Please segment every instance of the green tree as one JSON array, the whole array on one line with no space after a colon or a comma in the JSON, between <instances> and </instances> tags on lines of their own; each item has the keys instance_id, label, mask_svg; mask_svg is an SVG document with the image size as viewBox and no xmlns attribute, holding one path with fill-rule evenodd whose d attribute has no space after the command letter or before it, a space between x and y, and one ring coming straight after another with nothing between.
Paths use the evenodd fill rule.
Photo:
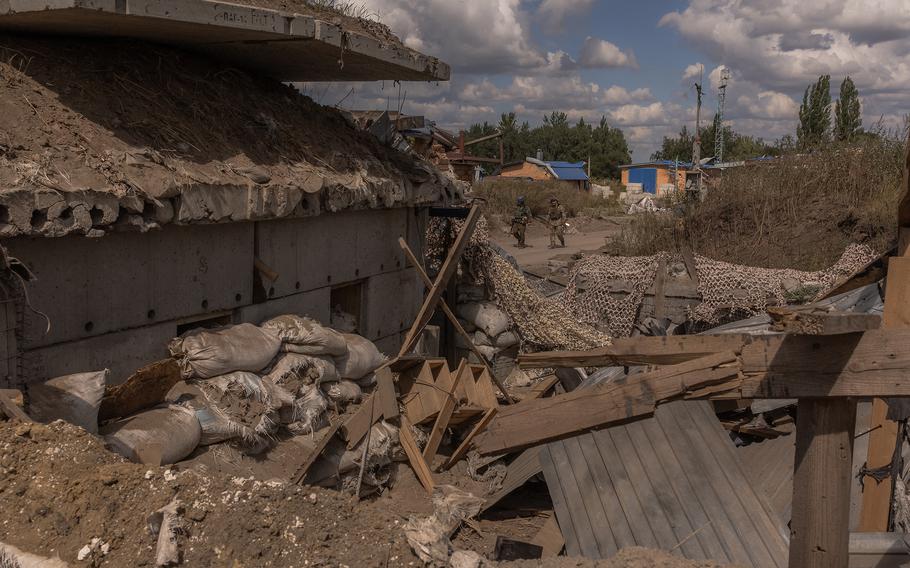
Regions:
<instances>
[{"instance_id":1,"label":"green tree","mask_svg":"<svg viewBox=\"0 0 910 568\"><path fill-rule=\"evenodd\" d=\"M821 75L814 84L808 86L805 91L802 103L799 110L799 124L797 130L798 143L801 148L810 148L828 141L830 136L831 115L830 75Z\"/></svg>"},{"instance_id":2,"label":"green tree","mask_svg":"<svg viewBox=\"0 0 910 568\"><path fill-rule=\"evenodd\" d=\"M840 87L839 97L835 104L834 112L835 118L834 136L837 141L852 142L862 130L861 107L858 91L850 77L846 76Z\"/></svg>"},{"instance_id":3,"label":"green tree","mask_svg":"<svg viewBox=\"0 0 910 568\"><path fill-rule=\"evenodd\" d=\"M766 143L760 138L738 134L729 125L725 125L723 129L725 146L724 161L738 161L765 155L777 154L775 147ZM695 137L684 126L676 137L664 137L661 149L651 154L651 159L676 160L688 162L692 160L692 149ZM716 132L719 123L716 116L710 125L702 127L700 131L700 145L702 158L710 157L714 155Z\"/></svg>"}]
</instances>

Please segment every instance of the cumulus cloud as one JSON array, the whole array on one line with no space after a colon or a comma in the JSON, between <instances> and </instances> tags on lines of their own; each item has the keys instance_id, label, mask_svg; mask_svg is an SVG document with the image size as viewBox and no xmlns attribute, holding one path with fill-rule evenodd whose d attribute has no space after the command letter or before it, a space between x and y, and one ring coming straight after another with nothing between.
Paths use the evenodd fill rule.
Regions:
<instances>
[{"instance_id":1,"label":"cumulus cloud","mask_svg":"<svg viewBox=\"0 0 910 568\"><path fill-rule=\"evenodd\" d=\"M637 68L638 64L634 55L631 51L625 52L611 42L601 39L594 38L589 36L586 39L582 47L579 58L579 63L582 67L591 68L607 68L624 67Z\"/></svg>"},{"instance_id":2,"label":"cumulus cloud","mask_svg":"<svg viewBox=\"0 0 910 568\"><path fill-rule=\"evenodd\" d=\"M687 82L691 80L697 80L701 78L704 72L704 66L701 62L696 62L696 63L688 65L685 69L682 76L682 81Z\"/></svg>"},{"instance_id":3,"label":"cumulus cloud","mask_svg":"<svg viewBox=\"0 0 910 568\"><path fill-rule=\"evenodd\" d=\"M558 31L562 31L567 17L574 14L579 14L587 12L594 4L594 0L544 0L538 8L537 15L544 29L551 32Z\"/></svg>"},{"instance_id":4,"label":"cumulus cloud","mask_svg":"<svg viewBox=\"0 0 910 568\"><path fill-rule=\"evenodd\" d=\"M794 121L798 113L799 105L789 96L783 93L772 91L763 91L754 96L748 95L741 95L737 100L738 107L744 111L745 116L752 118L762 118L766 119Z\"/></svg>"}]
</instances>

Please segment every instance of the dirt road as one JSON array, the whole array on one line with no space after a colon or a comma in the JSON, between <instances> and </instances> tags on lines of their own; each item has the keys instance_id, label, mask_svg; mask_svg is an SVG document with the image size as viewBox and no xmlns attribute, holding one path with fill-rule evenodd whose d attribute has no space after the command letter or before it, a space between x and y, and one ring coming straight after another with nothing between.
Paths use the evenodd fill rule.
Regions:
<instances>
[{"instance_id":1,"label":"dirt road","mask_svg":"<svg viewBox=\"0 0 910 568\"><path fill-rule=\"evenodd\" d=\"M605 245L608 240L614 238L620 234L622 229L622 225L608 221L601 222L584 225L577 234L566 234L566 248L554 249L548 248L549 238L546 228L537 223L533 223L529 226L526 241L529 247L521 249L515 246L515 239L510 235L498 231L491 235L494 241L515 257L521 266L527 268L546 265L548 260L558 255L570 254L595 251ZM571 219L569 224L573 224L575 220Z\"/></svg>"}]
</instances>

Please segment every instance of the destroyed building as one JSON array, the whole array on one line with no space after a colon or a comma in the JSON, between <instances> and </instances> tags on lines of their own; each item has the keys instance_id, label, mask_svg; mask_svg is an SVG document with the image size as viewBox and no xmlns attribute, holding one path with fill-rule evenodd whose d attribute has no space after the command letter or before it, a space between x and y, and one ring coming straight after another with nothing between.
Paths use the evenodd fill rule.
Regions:
<instances>
[{"instance_id":1,"label":"destroyed building","mask_svg":"<svg viewBox=\"0 0 910 568\"><path fill-rule=\"evenodd\" d=\"M327 22L310 15L218 3L132 1L101 6L76 0L47 9L43 3L7 2L0 17L3 40L0 89L0 233L8 253L28 268L5 289L3 381L9 386L88 369L110 368L112 383L124 380L134 369L165 356L167 340L193 327L260 321L280 313L305 313L329 323L332 310L352 317L357 331L384 349L395 351L421 300L421 288L395 241L401 235L418 250L424 236L428 206L452 201L458 189L431 166L389 148L354 127L337 111L316 104L281 81L344 80L447 80L446 64L406 48L382 26L351 30L347 22Z\"/></svg>"}]
</instances>

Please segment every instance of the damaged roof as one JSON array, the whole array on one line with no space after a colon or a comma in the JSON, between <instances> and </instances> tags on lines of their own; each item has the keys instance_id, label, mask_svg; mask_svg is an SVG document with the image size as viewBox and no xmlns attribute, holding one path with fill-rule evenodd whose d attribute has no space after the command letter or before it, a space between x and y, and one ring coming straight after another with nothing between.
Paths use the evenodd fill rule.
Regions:
<instances>
[{"instance_id":1,"label":"damaged roof","mask_svg":"<svg viewBox=\"0 0 910 568\"><path fill-rule=\"evenodd\" d=\"M110 229L146 230L168 223L220 222L312 215L318 212L440 203L455 187L431 165L381 145L374 137L353 127L337 110L321 106L286 84L212 62L208 58L167 47L131 41L0 36L0 181L0 236L86 234L95 237Z\"/></svg>"}]
</instances>

